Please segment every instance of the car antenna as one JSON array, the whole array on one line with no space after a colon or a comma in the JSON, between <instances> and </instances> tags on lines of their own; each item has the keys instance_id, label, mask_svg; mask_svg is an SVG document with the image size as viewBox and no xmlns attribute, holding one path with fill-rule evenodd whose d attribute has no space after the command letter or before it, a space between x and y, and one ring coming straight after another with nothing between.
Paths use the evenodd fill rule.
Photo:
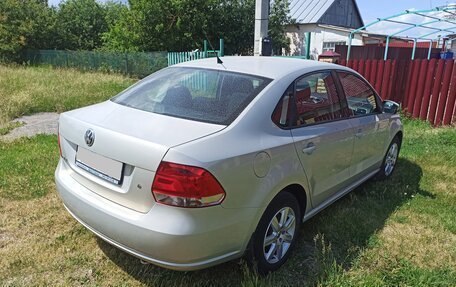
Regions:
<instances>
[{"instance_id":1,"label":"car antenna","mask_svg":"<svg viewBox=\"0 0 456 287\"><path fill-rule=\"evenodd\" d=\"M217 60L217 64L221 64L226 70L226 68L223 64L223 62L218 55L218 53L215 53ZM207 32L203 31L204 34L207 42L208 42L212 50L215 52L215 50L208 38L206 33Z\"/></svg>"}]
</instances>

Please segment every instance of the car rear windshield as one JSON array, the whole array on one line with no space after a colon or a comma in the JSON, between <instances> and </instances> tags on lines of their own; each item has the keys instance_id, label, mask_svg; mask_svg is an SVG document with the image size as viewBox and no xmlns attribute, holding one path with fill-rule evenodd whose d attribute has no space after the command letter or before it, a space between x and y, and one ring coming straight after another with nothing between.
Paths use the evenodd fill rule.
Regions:
<instances>
[{"instance_id":1,"label":"car rear windshield","mask_svg":"<svg viewBox=\"0 0 456 287\"><path fill-rule=\"evenodd\" d=\"M226 125L230 124L271 80L259 76L215 70L183 67L170 67L153 74L128 89L111 100L117 103L145 111L204 122Z\"/></svg>"}]
</instances>

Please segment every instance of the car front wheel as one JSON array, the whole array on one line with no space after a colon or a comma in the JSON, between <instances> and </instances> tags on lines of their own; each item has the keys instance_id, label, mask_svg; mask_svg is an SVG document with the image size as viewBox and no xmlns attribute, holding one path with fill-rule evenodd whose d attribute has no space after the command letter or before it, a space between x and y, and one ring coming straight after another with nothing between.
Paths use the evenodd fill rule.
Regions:
<instances>
[{"instance_id":1,"label":"car front wheel","mask_svg":"<svg viewBox=\"0 0 456 287\"><path fill-rule=\"evenodd\" d=\"M396 135L392 141L389 146L386 154L383 160L381 168L376 177L377 179L382 180L387 178L392 175L396 165L401 145L401 143L398 137Z\"/></svg>"}]
</instances>

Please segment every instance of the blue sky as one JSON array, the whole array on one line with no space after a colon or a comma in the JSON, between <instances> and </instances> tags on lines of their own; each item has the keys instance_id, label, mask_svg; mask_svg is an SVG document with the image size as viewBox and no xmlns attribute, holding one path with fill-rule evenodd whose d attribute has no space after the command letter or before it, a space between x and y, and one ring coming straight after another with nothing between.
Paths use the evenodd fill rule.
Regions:
<instances>
[{"instance_id":1,"label":"blue sky","mask_svg":"<svg viewBox=\"0 0 456 287\"><path fill-rule=\"evenodd\" d=\"M420 10L432 8L439 6L445 6L451 3L455 3L456 0L451 1L437 0L358 0L357 3L365 24L373 21L379 18L387 17L391 15L399 13L405 10ZM385 22L378 25L372 26L368 31L384 34L393 33L408 27L400 24L388 23ZM432 19L411 15L406 15L396 20L413 22L414 23L420 23L433 20ZM422 28L420 29L414 29L404 33L400 36L416 36L425 34L432 30ZM57 5L63 0L48 0L50 5ZM450 28L452 24L444 24L439 26L439 28ZM100 2L105 2L109 0L97 0ZM118 0L116 1L127 2L127 0ZM434 38L437 34L430 36Z\"/></svg>"}]
</instances>

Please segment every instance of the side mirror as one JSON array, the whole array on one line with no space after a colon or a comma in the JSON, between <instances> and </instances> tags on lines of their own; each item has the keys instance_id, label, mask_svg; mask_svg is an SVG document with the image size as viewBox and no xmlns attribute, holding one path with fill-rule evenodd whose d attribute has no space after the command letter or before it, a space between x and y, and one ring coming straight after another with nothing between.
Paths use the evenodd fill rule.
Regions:
<instances>
[{"instance_id":1,"label":"side mirror","mask_svg":"<svg viewBox=\"0 0 456 287\"><path fill-rule=\"evenodd\" d=\"M386 101L383 101L383 112L385 113L396 114L399 110L400 105L397 103L393 101L388 100L384 100Z\"/></svg>"}]
</instances>

